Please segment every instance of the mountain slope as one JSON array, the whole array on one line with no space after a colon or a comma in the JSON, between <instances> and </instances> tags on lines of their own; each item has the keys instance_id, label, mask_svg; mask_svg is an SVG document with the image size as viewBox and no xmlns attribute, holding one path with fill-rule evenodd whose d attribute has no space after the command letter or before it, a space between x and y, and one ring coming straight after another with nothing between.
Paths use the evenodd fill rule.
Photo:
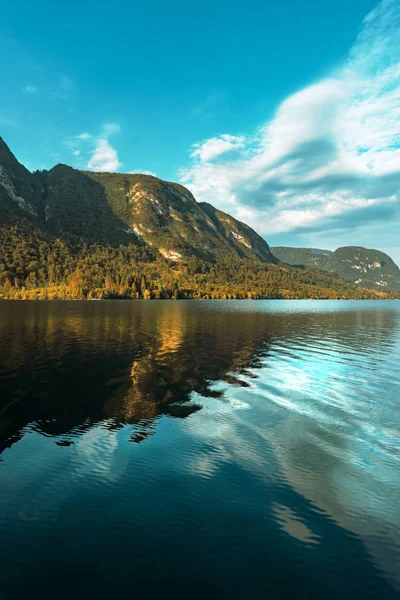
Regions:
<instances>
[{"instance_id":1,"label":"mountain slope","mask_svg":"<svg viewBox=\"0 0 400 600\"><path fill-rule=\"evenodd\" d=\"M277 262L268 245L263 238L247 225L237 220L228 214L215 208L211 205L200 201L199 205L210 218L219 233L229 241L230 246L234 248L237 254L241 257L254 258L254 254L259 259L266 262L273 263Z\"/></svg>"},{"instance_id":2,"label":"mountain slope","mask_svg":"<svg viewBox=\"0 0 400 600\"><path fill-rule=\"evenodd\" d=\"M388 255L380 251L357 246L348 246L339 248L333 252L317 250L308 248L272 247L271 251L281 261L294 266L310 268L315 268L336 274L344 279L361 287L371 289L392 290L396 291L400 290L400 269Z\"/></svg>"},{"instance_id":3,"label":"mountain slope","mask_svg":"<svg viewBox=\"0 0 400 600\"><path fill-rule=\"evenodd\" d=\"M229 216L233 233L227 232L214 217L211 208L197 202L189 190L178 184L164 181L152 176L135 174L99 173L86 172L79 175L97 184L113 213L125 224L126 230L131 236L157 249L165 257L172 260L180 261L194 256L204 260L220 260L228 257L234 259L245 257L261 260L265 262L276 262L266 242L245 225ZM250 240L251 235L259 239L253 250Z\"/></svg>"},{"instance_id":4,"label":"mountain slope","mask_svg":"<svg viewBox=\"0 0 400 600\"><path fill-rule=\"evenodd\" d=\"M66 165L59 164L46 173L42 173L42 177L47 179L47 193L45 199L45 217L44 228L51 233L65 237L76 237L81 241L89 243L107 243L115 246L132 242L138 243L137 237L127 234L128 225L116 215L108 200L102 185L85 174Z\"/></svg>"}]
</instances>

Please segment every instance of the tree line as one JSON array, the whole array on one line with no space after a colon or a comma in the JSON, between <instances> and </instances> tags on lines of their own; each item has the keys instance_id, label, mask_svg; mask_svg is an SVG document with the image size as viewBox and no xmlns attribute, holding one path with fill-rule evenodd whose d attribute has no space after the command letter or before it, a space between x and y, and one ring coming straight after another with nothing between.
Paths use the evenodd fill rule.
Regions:
<instances>
[{"instance_id":1,"label":"tree line","mask_svg":"<svg viewBox=\"0 0 400 600\"><path fill-rule=\"evenodd\" d=\"M180 262L171 262L150 249L131 244L115 247L100 244L70 243L35 229L15 226L0 228L0 298L5 299L178 299L182 298L205 299L256 299L271 298L362 299L391 297L388 293L358 288L332 274L310 269L303 270L283 265L267 264L257 260L228 258L217 263L203 261L196 257Z\"/></svg>"}]
</instances>

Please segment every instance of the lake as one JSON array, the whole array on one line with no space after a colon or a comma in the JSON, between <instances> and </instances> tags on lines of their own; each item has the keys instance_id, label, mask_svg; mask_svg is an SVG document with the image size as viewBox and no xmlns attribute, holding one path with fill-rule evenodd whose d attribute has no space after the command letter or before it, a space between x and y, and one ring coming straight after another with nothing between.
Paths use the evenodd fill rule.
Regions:
<instances>
[{"instance_id":1,"label":"lake","mask_svg":"<svg viewBox=\"0 0 400 600\"><path fill-rule=\"evenodd\" d=\"M9 600L24 598L164 598L399 598L400 587L400 301L144 301L60 302L1 302L0 311L0 599Z\"/></svg>"}]
</instances>

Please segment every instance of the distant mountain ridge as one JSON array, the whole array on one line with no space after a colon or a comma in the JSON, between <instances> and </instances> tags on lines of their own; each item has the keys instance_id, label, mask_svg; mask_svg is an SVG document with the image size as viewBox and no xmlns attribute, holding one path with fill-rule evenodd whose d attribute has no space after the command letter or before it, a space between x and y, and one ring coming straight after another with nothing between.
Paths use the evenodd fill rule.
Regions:
<instances>
[{"instance_id":1,"label":"distant mountain ridge","mask_svg":"<svg viewBox=\"0 0 400 600\"><path fill-rule=\"evenodd\" d=\"M370 249L358 246L348 246L339 248L333 252L329 251L320 251L316 253L314 249L308 248L278 247L270 247L273 254L281 261L293 266L319 269L336 274L350 282L365 288L372 289L400 290L400 269L388 255L378 250Z\"/></svg>"},{"instance_id":2,"label":"distant mountain ridge","mask_svg":"<svg viewBox=\"0 0 400 600\"><path fill-rule=\"evenodd\" d=\"M309 248L297 248L291 247L277 246L275 247L271 247L271 251L277 259L285 263L302 268L306 267L313 268L322 268L322 265L326 263L326 258L329 254L329 251Z\"/></svg>"}]
</instances>

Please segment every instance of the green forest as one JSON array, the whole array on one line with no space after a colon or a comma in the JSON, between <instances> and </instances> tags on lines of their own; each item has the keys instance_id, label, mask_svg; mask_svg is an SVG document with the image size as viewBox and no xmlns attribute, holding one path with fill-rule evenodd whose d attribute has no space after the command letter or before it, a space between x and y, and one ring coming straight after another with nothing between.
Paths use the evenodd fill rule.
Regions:
<instances>
[{"instance_id":1,"label":"green forest","mask_svg":"<svg viewBox=\"0 0 400 600\"><path fill-rule=\"evenodd\" d=\"M110 245L70 243L28 226L0 227L0 299L223 299L304 298L327 299L374 299L396 297L387 293L358 288L333 274L311 269L305 270L248 259L228 259L216 262L209 262L193 257L184 262L177 263L171 262L149 248L131 244L114 247Z\"/></svg>"}]
</instances>

